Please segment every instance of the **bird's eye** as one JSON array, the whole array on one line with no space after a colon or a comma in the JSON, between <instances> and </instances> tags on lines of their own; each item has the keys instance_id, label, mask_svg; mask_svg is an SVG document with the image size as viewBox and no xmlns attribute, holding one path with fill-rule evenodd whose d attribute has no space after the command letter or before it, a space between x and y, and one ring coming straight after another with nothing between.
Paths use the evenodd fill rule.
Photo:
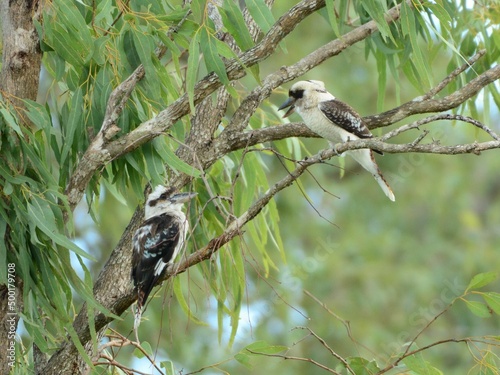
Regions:
<instances>
[{"instance_id":1,"label":"bird's eye","mask_svg":"<svg viewBox=\"0 0 500 375\"><path fill-rule=\"evenodd\" d=\"M159 199L163 200L167 199L168 196L166 192L162 194L161 194L159 198Z\"/></svg>"},{"instance_id":2,"label":"bird's eye","mask_svg":"<svg viewBox=\"0 0 500 375\"><path fill-rule=\"evenodd\" d=\"M294 98L297 99L301 99L303 97L304 91L305 90L290 90L289 92L289 96Z\"/></svg>"}]
</instances>

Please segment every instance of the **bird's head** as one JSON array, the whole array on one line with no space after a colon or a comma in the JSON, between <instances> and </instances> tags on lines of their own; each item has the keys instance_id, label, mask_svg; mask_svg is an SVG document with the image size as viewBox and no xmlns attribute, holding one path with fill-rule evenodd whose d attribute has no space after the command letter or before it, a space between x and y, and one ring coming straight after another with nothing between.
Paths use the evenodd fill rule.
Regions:
<instances>
[{"instance_id":1,"label":"bird's head","mask_svg":"<svg viewBox=\"0 0 500 375\"><path fill-rule=\"evenodd\" d=\"M305 102L313 100L316 97L318 97L318 93L327 93L324 83L322 81L312 80L302 81L297 82L290 88L289 93L289 97L277 110L281 110L289 107L288 111L282 116L285 118L294 113L295 108L302 108Z\"/></svg>"},{"instance_id":2,"label":"bird's head","mask_svg":"<svg viewBox=\"0 0 500 375\"><path fill-rule=\"evenodd\" d=\"M171 211L179 211L183 204L195 197L197 193L188 192L186 193L176 193L175 188L168 188L162 185L158 185L148 196L145 207L145 217L146 219Z\"/></svg>"}]
</instances>

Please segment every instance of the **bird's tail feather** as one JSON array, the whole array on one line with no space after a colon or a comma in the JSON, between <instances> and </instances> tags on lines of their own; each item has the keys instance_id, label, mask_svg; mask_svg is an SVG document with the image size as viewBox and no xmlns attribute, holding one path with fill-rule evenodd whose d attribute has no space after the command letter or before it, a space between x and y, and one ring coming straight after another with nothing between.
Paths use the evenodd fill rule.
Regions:
<instances>
[{"instance_id":1,"label":"bird's tail feather","mask_svg":"<svg viewBox=\"0 0 500 375\"><path fill-rule=\"evenodd\" d=\"M137 332L139 326L141 321L142 313L142 308L139 306L137 306L134 320L134 330Z\"/></svg>"},{"instance_id":2,"label":"bird's tail feather","mask_svg":"<svg viewBox=\"0 0 500 375\"><path fill-rule=\"evenodd\" d=\"M385 194L391 201L395 201L395 197L393 192L391 188L380 172L379 174L375 174L373 175Z\"/></svg>"},{"instance_id":3,"label":"bird's tail feather","mask_svg":"<svg viewBox=\"0 0 500 375\"><path fill-rule=\"evenodd\" d=\"M355 150L349 151L349 155L353 157L363 168L372 174L382 189L385 194L391 201L395 201L395 197L393 192L391 188L383 176L375 160L372 150L366 149L359 150Z\"/></svg>"}]
</instances>

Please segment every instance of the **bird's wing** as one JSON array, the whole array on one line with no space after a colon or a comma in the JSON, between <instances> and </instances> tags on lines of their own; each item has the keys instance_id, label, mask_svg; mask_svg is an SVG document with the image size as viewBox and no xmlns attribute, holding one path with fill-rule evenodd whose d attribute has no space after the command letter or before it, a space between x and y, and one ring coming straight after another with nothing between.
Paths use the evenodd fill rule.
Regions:
<instances>
[{"instance_id":1,"label":"bird's wing","mask_svg":"<svg viewBox=\"0 0 500 375\"><path fill-rule=\"evenodd\" d=\"M372 134L366 126L360 116L352 107L345 103L334 98L333 100L323 101L318 106L327 119L342 128L346 131L360 138L373 138Z\"/></svg>"},{"instance_id":2,"label":"bird's wing","mask_svg":"<svg viewBox=\"0 0 500 375\"><path fill-rule=\"evenodd\" d=\"M139 293L141 306L144 304L152 289L166 267L171 261L176 249L179 245L180 233L180 222L175 218L167 214L154 217L146 220L136 232L133 239L133 245L134 249L132 263L132 276L135 286Z\"/></svg>"}]
</instances>

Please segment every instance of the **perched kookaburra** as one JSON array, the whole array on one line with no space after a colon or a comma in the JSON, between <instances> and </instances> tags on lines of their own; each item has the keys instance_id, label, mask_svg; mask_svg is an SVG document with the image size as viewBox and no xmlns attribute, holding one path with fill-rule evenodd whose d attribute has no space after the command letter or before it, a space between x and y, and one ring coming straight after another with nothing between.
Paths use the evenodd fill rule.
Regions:
<instances>
[{"instance_id":1,"label":"perched kookaburra","mask_svg":"<svg viewBox=\"0 0 500 375\"><path fill-rule=\"evenodd\" d=\"M363 138L372 138L373 136L358 113L352 107L337 99L325 89L324 83L320 81L310 80L295 83L289 91L289 99L279 107L279 110L290 107L283 117L287 117L295 111L301 116L306 126L319 135L329 141L331 145ZM395 202L395 197L390 187L384 178L375 160L373 151L369 149L347 151L361 166L372 174L388 198Z\"/></svg>"},{"instance_id":2,"label":"perched kookaburra","mask_svg":"<svg viewBox=\"0 0 500 375\"><path fill-rule=\"evenodd\" d=\"M151 291L162 274L173 261L184 245L186 234L188 230L188 223L185 215L182 210L183 204L193 198L197 193L182 193L174 194L174 190L158 185L148 196L145 206L145 220L135 233L133 237L133 250L131 275L138 296L134 327L137 333L144 305Z\"/></svg>"}]
</instances>

